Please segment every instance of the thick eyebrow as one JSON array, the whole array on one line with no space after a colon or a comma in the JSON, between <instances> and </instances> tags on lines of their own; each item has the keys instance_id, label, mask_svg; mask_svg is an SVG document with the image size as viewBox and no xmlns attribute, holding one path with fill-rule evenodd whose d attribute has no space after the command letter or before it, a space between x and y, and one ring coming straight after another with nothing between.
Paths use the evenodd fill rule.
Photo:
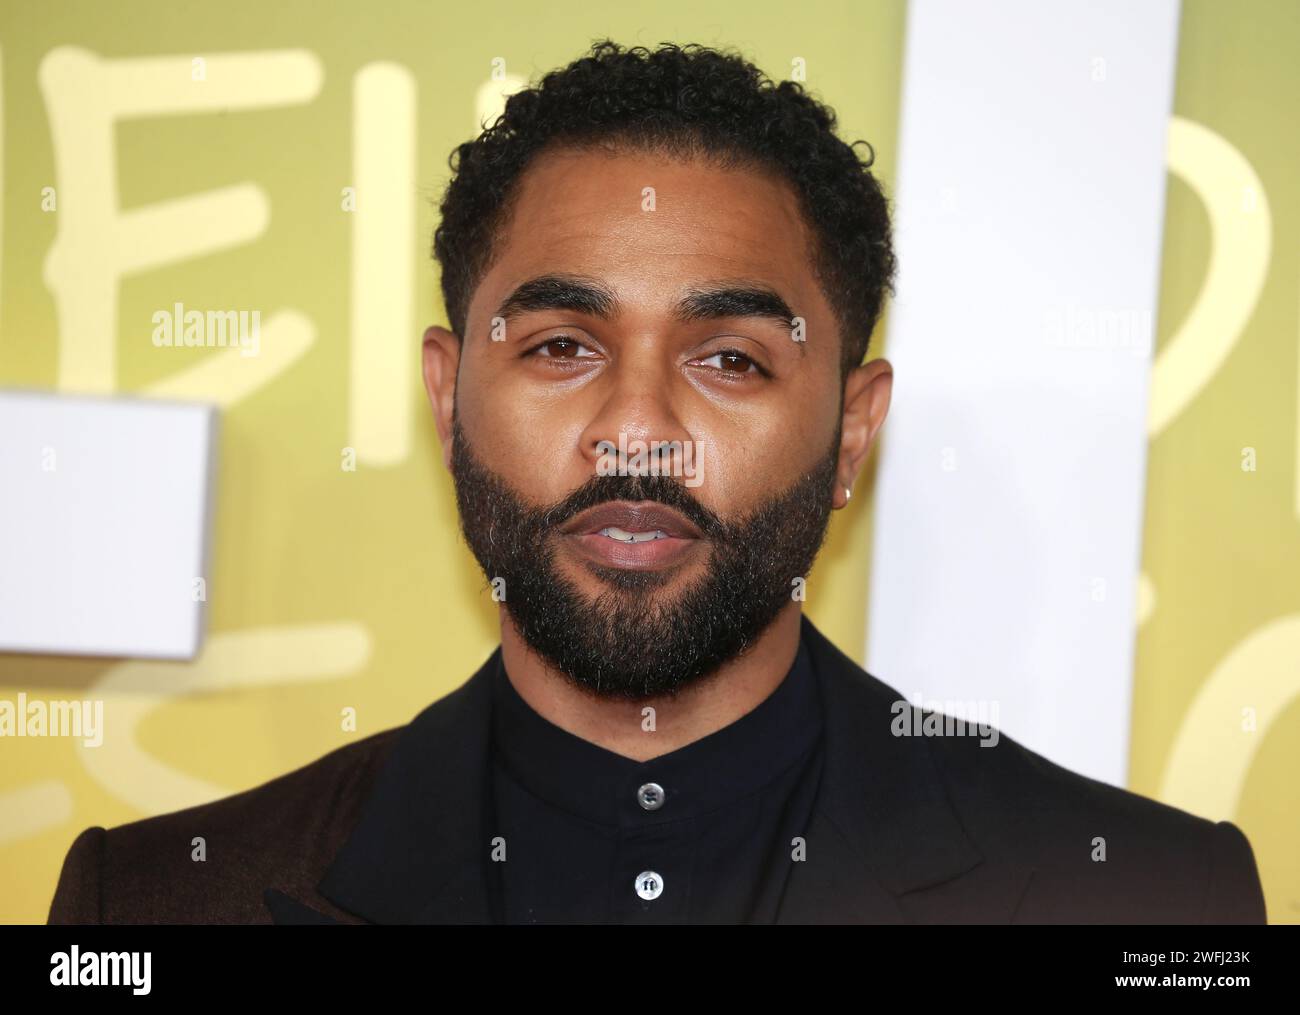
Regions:
<instances>
[{"instance_id":1,"label":"thick eyebrow","mask_svg":"<svg viewBox=\"0 0 1300 1015\"><path fill-rule=\"evenodd\" d=\"M531 279L517 286L500 306L496 315L508 321L530 311L549 310L570 310L609 321L618 309L618 299L611 289L596 280L571 275L547 275ZM682 322L733 317L753 317L773 320L792 329L794 315L787 303L774 289L760 284L744 282L713 284L694 288L677 304L675 318Z\"/></svg>"},{"instance_id":2,"label":"thick eyebrow","mask_svg":"<svg viewBox=\"0 0 1300 1015\"><path fill-rule=\"evenodd\" d=\"M792 329L794 314L786 302L774 289L753 283L711 285L694 289L677 305L676 318L683 322L721 318L763 318L772 320Z\"/></svg>"},{"instance_id":3,"label":"thick eyebrow","mask_svg":"<svg viewBox=\"0 0 1300 1015\"><path fill-rule=\"evenodd\" d=\"M569 275L547 275L531 279L519 285L500 305L496 314L507 322L527 312L543 310L568 310L606 319L612 318L618 302L613 292L602 284L594 280Z\"/></svg>"}]
</instances>

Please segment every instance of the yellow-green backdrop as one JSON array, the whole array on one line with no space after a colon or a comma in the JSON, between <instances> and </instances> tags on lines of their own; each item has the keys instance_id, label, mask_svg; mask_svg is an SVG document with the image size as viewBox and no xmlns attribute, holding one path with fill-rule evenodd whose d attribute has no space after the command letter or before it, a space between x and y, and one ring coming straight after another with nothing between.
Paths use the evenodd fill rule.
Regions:
<instances>
[{"instance_id":1,"label":"yellow-green backdrop","mask_svg":"<svg viewBox=\"0 0 1300 1015\"><path fill-rule=\"evenodd\" d=\"M597 37L650 45L666 40L738 47L778 80L805 73L807 86L837 109L845 138L871 140L885 187L893 194L906 6L903 0L546 5L510 0L482 7L410 2L26 3L0 2L0 228L0 386L202 397L222 404L208 643L198 660L187 664L0 654L0 696L102 697L108 734L98 749L55 738L0 741L0 921L43 921L65 849L84 826L117 824L251 787L361 736L401 723L463 681L496 645L494 606L455 527L454 502L416 372L420 330L444 319L428 249L449 154L512 85L575 58ZM1258 695L1275 705L1243 767L1244 787L1236 816L1257 848L1272 920L1300 922L1296 771L1300 714L1300 622L1281 622L1299 607L1300 467L1297 463L1297 264L1290 229L1297 221L1295 106L1300 26L1288 0L1234 6L1197 0L1183 8L1175 114L1222 134L1249 160L1261 182L1274 237L1263 292L1233 351L1152 440L1132 740L1132 788L1198 811L1195 771L1214 757L1179 745L1206 685L1264 681ZM183 254L122 278L114 303L68 267L47 264L60 224L60 172L115 187L122 213L246 183L262 193L233 192L223 221L194 220L182 244L202 245L205 231L248 231L250 239L195 257ZM415 228L394 237L389 261L358 270L345 188L358 186L355 152L391 144L361 94L378 64L381 102L413 83ZM809 613L852 657L863 659L872 498L860 495L838 518L809 589ZM191 307L261 308L282 351L238 375L204 368L217 349L157 349L150 340L152 312L180 301ZM1201 197L1171 176L1159 329L1162 344L1191 311L1211 259L1235 257L1216 243ZM409 367L395 372L392 398L367 400L355 367L375 337L353 327L353 294L379 273L411 272ZM96 61L133 61L175 92L176 111L120 123L110 166L80 128L100 112ZM190 110L196 88L223 76L233 95L282 94L278 105ZM354 471L341 467L342 454L362 439L372 451ZM1241 447L1258 448L1258 471L1241 472ZM1264 639L1244 660L1232 654L1255 634ZM357 729L344 729L343 710L356 709ZM102 258L122 258L105 234ZM888 317L876 339L888 353Z\"/></svg>"}]
</instances>

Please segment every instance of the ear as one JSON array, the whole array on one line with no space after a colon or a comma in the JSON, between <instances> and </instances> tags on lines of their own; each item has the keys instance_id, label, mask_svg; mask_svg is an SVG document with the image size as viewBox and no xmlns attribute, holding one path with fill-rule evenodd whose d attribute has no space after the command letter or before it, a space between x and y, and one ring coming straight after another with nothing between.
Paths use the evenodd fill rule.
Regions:
<instances>
[{"instance_id":1,"label":"ear","mask_svg":"<svg viewBox=\"0 0 1300 1015\"><path fill-rule=\"evenodd\" d=\"M844 400L837 488L834 492L832 506L840 509L850 502L845 488L851 488L861 471L871 447L885 419L890 403L893 373L891 364L882 357L852 369L846 381Z\"/></svg>"},{"instance_id":2,"label":"ear","mask_svg":"<svg viewBox=\"0 0 1300 1015\"><path fill-rule=\"evenodd\" d=\"M442 445L444 463L449 470L451 466L452 430L456 380L461 348L460 340L453 332L438 326L430 326L423 335L422 369L425 388L433 412L436 428Z\"/></svg>"}]
</instances>

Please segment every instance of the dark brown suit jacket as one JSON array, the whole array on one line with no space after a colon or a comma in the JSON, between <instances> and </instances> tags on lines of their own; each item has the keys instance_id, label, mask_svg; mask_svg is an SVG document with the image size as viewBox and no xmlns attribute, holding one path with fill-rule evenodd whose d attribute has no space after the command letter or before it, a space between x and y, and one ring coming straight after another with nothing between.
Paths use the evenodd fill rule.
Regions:
<instances>
[{"instance_id":1,"label":"dark brown suit jacket","mask_svg":"<svg viewBox=\"0 0 1300 1015\"><path fill-rule=\"evenodd\" d=\"M787 923L1264 923L1265 906L1251 846L1236 825L1204 819L1066 770L1004 736L991 748L971 736L901 737L890 732L900 695L842 654L805 618L803 625L825 706L826 764L802 860L794 861L777 920ZM496 654L469 681L403 726L371 736L258 787L220 801L112 828L92 827L79 834L66 858L49 914L49 923L490 923L489 676ZM191 860L192 839L206 840L206 861ZM1097 838L1105 840L1105 862L1093 859Z\"/></svg>"}]
</instances>

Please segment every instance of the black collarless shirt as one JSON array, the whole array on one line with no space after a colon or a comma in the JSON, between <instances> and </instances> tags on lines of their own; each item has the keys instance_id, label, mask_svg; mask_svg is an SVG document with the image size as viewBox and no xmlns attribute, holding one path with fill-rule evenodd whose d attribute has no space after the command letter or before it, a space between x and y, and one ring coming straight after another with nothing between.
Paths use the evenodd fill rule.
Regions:
<instances>
[{"instance_id":1,"label":"black collarless shirt","mask_svg":"<svg viewBox=\"0 0 1300 1015\"><path fill-rule=\"evenodd\" d=\"M821 703L808 649L801 641L793 666L776 690L755 709L714 734L644 763L601 748L550 723L518 696L499 657L493 673L493 786L497 843L491 868L495 920L509 924L715 924L774 923L792 863L798 860L820 781L823 756Z\"/></svg>"}]
</instances>

